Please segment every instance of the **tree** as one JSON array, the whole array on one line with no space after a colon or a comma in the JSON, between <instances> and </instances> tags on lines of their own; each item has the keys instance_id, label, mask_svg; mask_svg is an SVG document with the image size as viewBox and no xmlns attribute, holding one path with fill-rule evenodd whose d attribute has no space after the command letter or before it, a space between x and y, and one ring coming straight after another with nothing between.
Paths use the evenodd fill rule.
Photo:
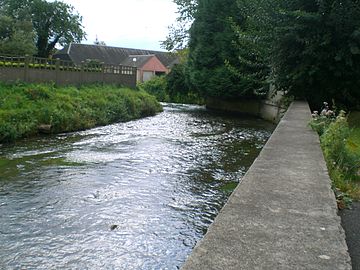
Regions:
<instances>
[{"instance_id":1,"label":"tree","mask_svg":"<svg viewBox=\"0 0 360 270\"><path fill-rule=\"evenodd\" d=\"M246 30L248 26L246 18L237 4L236 0L199 0L193 23L190 29L189 52L189 59L188 63L191 84L205 96L211 97L222 98L254 97L267 92L263 85L267 72L267 66L259 57L260 53L256 51L255 43L245 39L240 40L241 32Z\"/></svg>"},{"instance_id":2,"label":"tree","mask_svg":"<svg viewBox=\"0 0 360 270\"><path fill-rule=\"evenodd\" d=\"M177 95L187 95L190 91L191 90L187 81L186 71L186 67L184 63L179 63L174 66L166 77L167 81L167 86L170 98L171 97L173 97Z\"/></svg>"},{"instance_id":3,"label":"tree","mask_svg":"<svg viewBox=\"0 0 360 270\"><path fill-rule=\"evenodd\" d=\"M233 39L232 44L236 49L235 53L236 57L225 61L227 67L237 78L238 84L240 88L237 96L243 97L250 96L257 97L262 97L266 96L269 90L271 72L270 54L271 52L269 44L271 40L273 27L270 15L273 10L275 5L271 1L265 0L251 1L253 0L237 0L237 4L238 12L243 19L238 23L232 19L231 22L232 29L235 33L236 37Z\"/></svg>"},{"instance_id":4,"label":"tree","mask_svg":"<svg viewBox=\"0 0 360 270\"><path fill-rule=\"evenodd\" d=\"M179 14L178 22L187 19L192 23L190 30L178 28L173 28L166 48L174 49L178 45L186 44L189 33L189 59L184 68L177 70L176 78L186 75L193 89L198 89L203 95L221 98L252 97L266 93L269 82L273 82L278 90L299 98L306 98L312 107L318 107L325 101L330 102L334 100L337 105L360 109L360 0L260 0L256 1L248 0L178 0Z\"/></svg>"},{"instance_id":5,"label":"tree","mask_svg":"<svg viewBox=\"0 0 360 270\"><path fill-rule=\"evenodd\" d=\"M194 15L197 9L198 0L172 0L177 6L177 12L179 15L176 20L176 24L169 26L169 33L165 41L161 43L162 47L169 51L181 50L187 47L187 43L189 38L189 29L194 19Z\"/></svg>"},{"instance_id":6,"label":"tree","mask_svg":"<svg viewBox=\"0 0 360 270\"><path fill-rule=\"evenodd\" d=\"M315 1L304 0L288 1L283 0L281 4L281 8L275 18L276 26L273 43L273 65L277 88L285 90L288 94L307 99L314 108L319 107L325 101L335 100L336 104L351 108L360 107L360 5L358 0L347 0L343 1L329 0Z\"/></svg>"},{"instance_id":7,"label":"tree","mask_svg":"<svg viewBox=\"0 0 360 270\"><path fill-rule=\"evenodd\" d=\"M82 17L76 12L72 6L59 1L49 2L42 0L2 0L6 14L16 20L20 20L22 18L27 18L32 22L36 37L37 56L42 57L48 57L54 49L57 44L65 45L71 42L80 42L85 36L82 24Z\"/></svg>"},{"instance_id":8,"label":"tree","mask_svg":"<svg viewBox=\"0 0 360 270\"><path fill-rule=\"evenodd\" d=\"M17 21L9 17L4 15L0 15L0 53L4 54L15 55L24 55L28 54L31 55L36 52L36 48L34 42L35 34L32 28L31 22L27 21Z\"/></svg>"}]
</instances>

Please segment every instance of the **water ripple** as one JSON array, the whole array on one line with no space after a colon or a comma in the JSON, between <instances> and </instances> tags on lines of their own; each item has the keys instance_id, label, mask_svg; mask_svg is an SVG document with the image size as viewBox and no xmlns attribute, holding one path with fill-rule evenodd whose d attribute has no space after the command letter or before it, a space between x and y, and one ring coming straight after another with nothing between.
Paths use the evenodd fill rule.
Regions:
<instances>
[{"instance_id":1,"label":"water ripple","mask_svg":"<svg viewBox=\"0 0 360 270\"><path fill-rule=\"evenodd\" d=\"M242 177L269 136L273 126L260 120L213 114L198 106L166 104L164 112L156 116L127 123L120 123L85 131L27 140L16 145L0 146L0 240L2 247L0 254L0 269L178 269L210 225L230 194L228 186L234 186Z\"/></svg>"}]
</instances>

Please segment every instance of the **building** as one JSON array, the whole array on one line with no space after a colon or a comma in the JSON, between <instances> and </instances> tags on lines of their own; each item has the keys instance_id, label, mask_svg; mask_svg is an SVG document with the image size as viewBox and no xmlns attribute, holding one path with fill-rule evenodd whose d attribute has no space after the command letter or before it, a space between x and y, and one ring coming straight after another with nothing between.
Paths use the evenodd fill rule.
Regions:
<instances>
[{"instance_id":1,"label":"building","mask_svg":"<svg viewBox=\"0 0 360 270\"><path fill-rule=\"evenodd\" d=\"M175 64L179 62L177 56L171 53L165 52L148 50L114 47L99 45L93 45L72 43L66 46L61 50L54 54L53 58L58 58L62 60L72 61L75 64L81 65L80 64L92 61L116 66L120 65L129 66L137 67L137 81L142 82L146 81L157 75L167 74Z\"/></svg>"}]
</instances>

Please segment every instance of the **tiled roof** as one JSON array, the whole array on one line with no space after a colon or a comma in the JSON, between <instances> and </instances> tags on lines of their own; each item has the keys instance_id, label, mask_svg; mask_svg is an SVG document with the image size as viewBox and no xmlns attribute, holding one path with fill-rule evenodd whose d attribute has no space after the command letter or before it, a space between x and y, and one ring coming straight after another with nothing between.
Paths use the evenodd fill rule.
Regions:
<instances>
[{"instance_id":1,"label":"tiled roof","mask_svg":"<svg viewBox=\"0 0 360 270\"><path fill-rule=\"evenodd\" d=\"M88 60L97 60L104 63L109 64L116 65L123 64L124 61L127 61L130 55L155 55L161 61L164 66L171 68L174 64L178 63L177 57L173 54L166 52L148 50L127 48L105 46L99 45L92 45L71 43L71 44L66 46L55 54L53 58L59 58L65 60L71 59L74 63L79 64Z\"/></svg>"},{"instance_id":2,"label":"tiled roof","mask_svg":"<svg viewBox=\"0 0 360 270\"><path fill-rule=\"evenodd\" d=\"M129 55L121 64L125 66L132 66L140 68L151 58L155 55Z\"/></svg>"}]
</instances>

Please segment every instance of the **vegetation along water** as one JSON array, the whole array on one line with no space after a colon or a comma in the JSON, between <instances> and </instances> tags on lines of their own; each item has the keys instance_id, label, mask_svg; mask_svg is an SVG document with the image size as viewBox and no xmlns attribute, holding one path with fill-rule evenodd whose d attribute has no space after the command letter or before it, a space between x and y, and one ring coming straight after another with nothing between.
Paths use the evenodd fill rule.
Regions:
<instances>
[{"instance_id":1,"label":"vegetation along water","mask_svg":"<svg viewBox=\"0 0 360 270\"><path fill-rule=\"evenodd\" d=\"M0 142L10 142L23 137L27 137L43 133L53 133L66 132L85 129L116 122L125 121L152 115L162 110L161 106L156 99L143 91L139 91L112 86L88 85L80 87L56 87L52 84L28 84L20 83L8 84L0 83Z\"/></svg>"},{"instance_id":2,"label":"vegetation along water","mask_svg":"<svg viewBox=\"0 0 360 270\"><path fill-rule=\"evenodd\" d=\"M359 112L352 112L350 115L346 116L344 111L341 111L337 117L335 113L329 109L327 104L325 102L325 107L319 115L316 111L313 115L313 120L309 123L315 131L317 131L320 136L321 145L335 192L338 201L338 205L340 209L348 207L352 200L360 200L360 188L359 184L360 176L360 116Z\"/></svg>"},{"instance_id":3,"label":"vegetation along water","mask_svg":"<svg viewBox=\"0 0 360 270\"><path fill-rule=\"evenodd\" d=\"M0 269L29 269L39 265L44 269L174 269L182 265L197 241L202 237L230 194L258 154L274 128L272 124L253 118L241 118L211 113L201 106L164 104L164 111L153 117L91 129L84 131L22 140L13 145L3 145L0 149L0 238L1 245Z\"/></svg>"}]
</instances>

